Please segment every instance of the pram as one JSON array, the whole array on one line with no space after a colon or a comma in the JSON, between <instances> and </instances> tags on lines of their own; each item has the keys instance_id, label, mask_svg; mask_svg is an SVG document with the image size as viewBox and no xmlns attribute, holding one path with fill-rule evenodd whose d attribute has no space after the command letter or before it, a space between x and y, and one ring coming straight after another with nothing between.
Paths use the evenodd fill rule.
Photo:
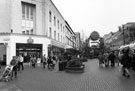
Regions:
<instances>
[{"instance_id":1,"label":"pram","mask_svg":"<svg viewBox=\"0 0 135 91\"><path fill-rule=\"evenodd\" d=\"M12 76L13 65L7 65L5 68L5 69L0 78L0 81L6 81L6 82L13 79L11 78Z\"/></svg>"}]
</instances>

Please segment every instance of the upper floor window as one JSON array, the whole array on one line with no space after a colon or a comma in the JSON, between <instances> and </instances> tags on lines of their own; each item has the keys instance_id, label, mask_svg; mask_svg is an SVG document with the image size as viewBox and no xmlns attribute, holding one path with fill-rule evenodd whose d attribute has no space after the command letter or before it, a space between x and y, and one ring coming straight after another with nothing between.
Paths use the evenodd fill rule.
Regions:
<instances>
[{"instance_id":1,"label":"upper floor window","mask_svg":"<svg viewBox=\"0 0 135 91\"><path fill-rule=\"evenodd\" d=\"M33 34L35 28L34 26L35 22L34 19L35 15L36 5L23 2L21 4L22 6L22 33L24 33L23 31L25 31L25 35L26 34Z\"/></svg>"},{"instance_id":2,"label":"upper floor window","mask_svg":"<svg viewBox=\"0 0 135 91\"><path fill-rule=\"evenodd\" d=\"M56 39L56 31L54 31L54 39Z\"/></svg>"},{"instance_id":3,"label":"upper floor window","mask_svg":"<svg viewBox=\"0 0 135 91\"><path fill-rule=\"evenodd\" d=\"M63 33L65 33L64 26L63 28Z\"/></svg>"},{"instance_id":4,"label":"upper floor window","mask_svg":"<svg viewBox=\"0 0 135 91\"><path fill-rule=\"evenodd\" d=\"M61 27L61 32L62 30L62 24L60 25Z\"/></svg>"},{"instance_id":5,"label":"upper floor window","mask_svg":"<svg viewBox=\"0 0 135 91\"><path fill-rule=\"evenodd\" d=\"M22 5L22 18L25 19L25 14L26 10L25 9L25 5Z\"/></svg>"},{"instance_id":6,"label":"upper floor window","mask_svg":"<svg viewBox=\"0 0 135 91\"><path fill-rule=\"evenodd\" d=\"M51 21L52 18L52 14L50 10L49 12L49 20L51 23L52 19Z\"/></svg>"},{"instance_id":7,"label":"upper floor window","mask_svg":"<svg viewBox=\"0 0 135 91\"><path fill-rule=\"evenodd\" d=\"M52 31L51 27L49 28L50 32L50 39L52 36Z\"/></svg>"},{"instance_id":8,"label":"upper floor window","mask_svg":"<svg viewBox=\"0 0 135 91\"><path fill-rule=\"evenodd\" d=\"M54 15L54 26L56 26L56 17Z\"/></svg>"},{"instance_id":9,"label":"upper floor window","mask_svg":"<svg viewBox=\"0 0 135 91\"><path fill-rule=\"evenodd\" d=\"M26 18L29 19L29 9L30 9L28 5L26 7L26 12L27 10L26 14Z\"/></svg>"},{"instance_id":10,"label":"upper floor window","mask_svg":"<svg viewBox=\"0 0 135 91\"><path fill-rule=\"evenodd\" d=\"M28 20L33 20L34 17L34 13L35 5L31 4L29 4L22 2L22 19L25 20L25 19Z\"/></svg>"},{"instance_id":11,"label":"upper floor window","mask_svg":"<svg viewBox=\"0 0 135 91\"><path fill-rule=\"evenodd\" d=\"M30 10L30 19L33 20L34 18L34 7L31 7Z\"/></svg>"},{"instance_id":12,"label":"upper floor window","mask_svg":"<svg viewBox=\"0 0 135 91\"><path fill-rule=\"evenodd\" d=\"M58 26L58 30L59 28L59 19L57 22Z\"/></svg>"},{"instance_id":13,"label":"upper floor window","mask_svg":"<svg viewBox=\"0 0 135 91\"><path fill-rule=\"evenodd\" d=\"M62 41L62 34L61 36L61 43Z\"/></svg>"},{"instance_id":14,"label":"upper floor window","mask_svg":"<svg viewBox=\"0 0 135 91\"><path fill-rule=\"evenodd\" d=\"M58 34L58 42L59 40L59 32Z\"/></svg>"}]
</instances>

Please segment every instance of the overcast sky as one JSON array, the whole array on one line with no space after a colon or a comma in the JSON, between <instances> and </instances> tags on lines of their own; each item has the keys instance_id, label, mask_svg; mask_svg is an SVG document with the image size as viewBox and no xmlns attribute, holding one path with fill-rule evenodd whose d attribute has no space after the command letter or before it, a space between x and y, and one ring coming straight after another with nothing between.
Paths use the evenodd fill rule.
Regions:
<instances>
[{"instance_id":1,"label":"overcast sky","mask_svg":"<svg viewBox=\"0 0 135 91\"><path fill-rule=\"evenodd\" d=\"M118 30L118 26L120 26L128 22L135 22L135 0L52 0L65 19L70 25L74 32L79 32L77 31L82 32L82 29L87 37L88 36L89 36L92 31L98 31L101 36L102 36L111 32L115 32Z\"/></svg>"}]
</instances>

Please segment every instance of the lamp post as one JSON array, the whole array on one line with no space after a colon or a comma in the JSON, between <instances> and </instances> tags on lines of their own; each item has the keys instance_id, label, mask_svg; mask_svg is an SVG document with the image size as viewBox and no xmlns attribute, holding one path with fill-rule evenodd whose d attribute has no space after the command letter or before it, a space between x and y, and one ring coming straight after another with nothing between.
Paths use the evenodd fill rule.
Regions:
<instances>
[{"instance_id":1,"label":"lamp post","mask_svg":"<svg viewBox=\"0 0 135 91\"><path fill-rule=\"evenodd\" d=\"M123 36L123 45L125 45L125 39L124 35L125 33L124 29L124 25L122 25L122 28L123 32L122 30Z\"/></svg>"}]
</instances>

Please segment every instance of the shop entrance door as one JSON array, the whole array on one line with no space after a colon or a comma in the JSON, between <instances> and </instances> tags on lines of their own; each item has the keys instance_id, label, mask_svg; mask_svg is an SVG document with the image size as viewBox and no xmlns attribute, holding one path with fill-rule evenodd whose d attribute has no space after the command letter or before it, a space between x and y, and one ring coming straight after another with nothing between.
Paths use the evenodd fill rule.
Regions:
<instances>
[{"instance_id":1,"label":"shop entrance door","mask_svg":"<svg viewBox=\"0 0 135 91\"><path fill-rule=\"evenodd\" d=\"M16 43L16 54L17 56L22 55L24 58L24 62L29 62L30 61L30 57L34 55L37 57L35 58L41 58L42 56L42 44L30 44L20 43Z\"/></svg>"}]
</instances>

